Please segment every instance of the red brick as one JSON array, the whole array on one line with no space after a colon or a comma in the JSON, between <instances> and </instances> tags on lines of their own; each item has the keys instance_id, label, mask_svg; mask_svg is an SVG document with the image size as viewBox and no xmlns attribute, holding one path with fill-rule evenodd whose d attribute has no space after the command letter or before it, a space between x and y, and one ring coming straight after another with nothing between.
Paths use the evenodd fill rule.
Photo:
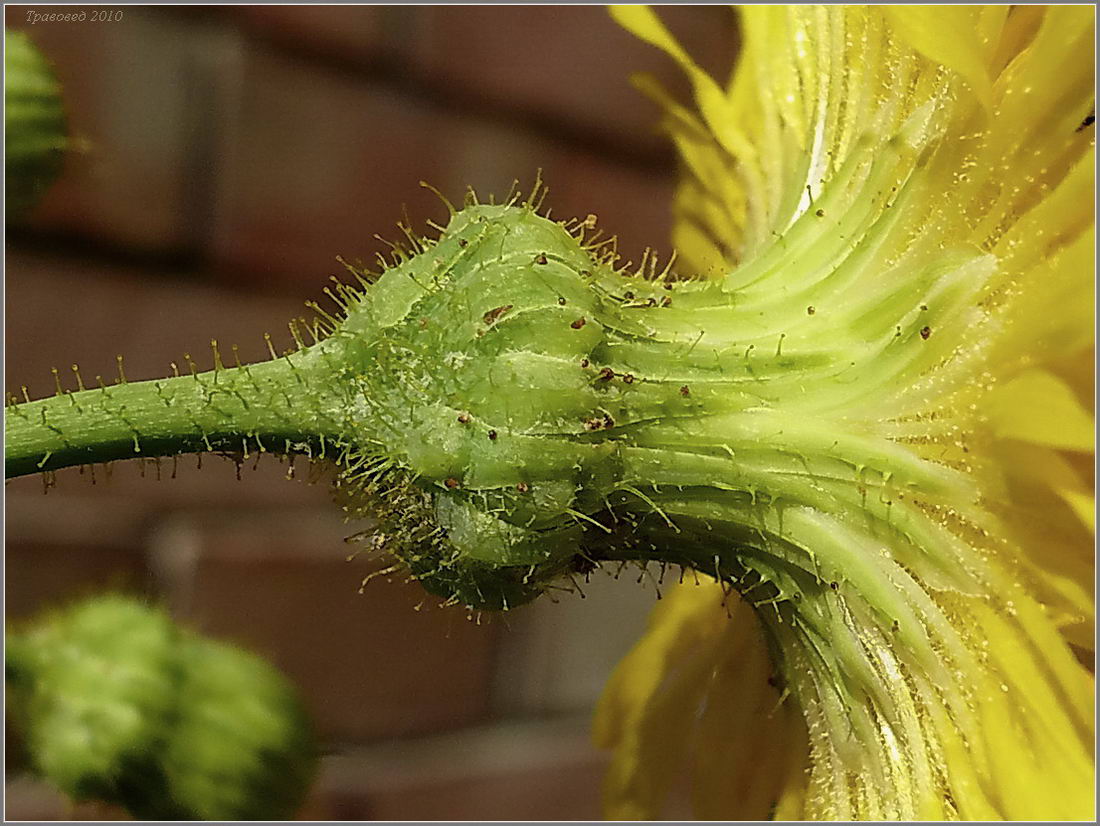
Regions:
<instances>
[{"instance_id":1,"label":"red brick","mask_svg":"<svg viewBox=\"0 0 1100 826\"><path fill-rule=\"evenodd\" d=\"M140 494L149 487L110 486L101 467L97 469L97 485L91 485L89 472L73 469L58 474L57 486L45 497L41 478L28 477L7 482L5 493L6 521L6 615L9 620L30 618L47 609L103 591L115 591L157 597L157 589L146 561L145 544L148 520L159 508Z\"/></svg>"},{"instance_id":2,"label":"red brick","mask_svg":"<svg viewBox=\"0 0 1100 826\"><path fill-rule=\"evenodd\" d=\"M225 149L223 172L219 179L213 251L226 279L238 284L283 286L305 296L327 283L330 275L343 273L334 256L372 261L376 253L388 248L373 235L396 239L405 204L411 217L440 214L435 197L418 186L421 179L439 180L450 137L434 111L382 87L369 85L336 71L324 70L257 49L248 54L236 117L227 132L233 139Z\"/></svg>"},{"instance_id":3,"label":"red brick","mask_svg":"<svg viewBox=\"0 0 1100 826\"><path fill-rule=\"evenodd\" d=\"M350 548L341 539L355 530L327 511L235 513L218 519L207 513L187 527L166 534L157 542L161 569L172 567L164 561L181 554L194 571L193 587L175 607L205 632L235 641L268 657L297 682L306 697L318 729L325 738L342 742L452 728L481 719L487 713L496 624L470 622L462 609L440 609L418 584L376 579L359 594L360 580L379 565L365 560L345 561Z\"/></svg>"},{"instance_id":4,"label":"red brick","mask_svg":"<svg viewBox=\"0 0 1100 826\"><path fill-rule=\"evenodd\" d=\"M198 228L192 218L194 192L201 173L192 163L212 125L205 107L215 95L209 84L217 75L208 64L219 57L219 46L206 29L190 24L168 11L154 7L126 7L119 22L47 23L26 26L25 15L8 6L7 20L26 31L57 69L76 147L68 154L62 175L46 194L30 222L36 229L117 243L145 251L180 250L193 245ZM67 12L91 11L94 7L66 7Z\"/></svg>"},{"instance_id":5,"label":"red brick","mask_svg":"<svg viewBox=\"0 0 1100 826\"><path fill-rule=\"evenodd\" d=\"M229 292L198 283L195 273L172 273L129 266L118 267L10 250L6 256L7 390L17 392L20 384L27 384L32 397L53 394L55 386L50 369L58 366L66 389L75 386L70 364L78 360L85 383L94 386L97 373L110 380L117 376L116 356L123 353L128 380L169 376L171 361L186 369L183 354L189 351L202 370L212 367L211 339L217 339L225 361L232 362L232 344L238 344L243 362L270 358L262 335L269 331L280 348L291 342L286 322L293 316L305 314L304 299Z\"/></svg>"},{"instance_id":6,"label":"red brick","mask_svg":"<svg viewBox=\"0 0 1100 826\"><path fill-rule=\"evenodd\" d=\"M108 804L90 801L77 804L72 803L63 795L42 781L33 778L28 774L9 780L5 788L5 819L11 821L126 821L132 819L125 810Z\"/></svg>"},{"instance_id":7,"label":"red brick","mask_svg":"<svg viewBox=\"0 0 1100 826\"><path fill-rule=\"evenodd\" d=\"M618 579L612 578L611 573L593 572L587 582L577 581L584 595L558 594L557 604L544 597L510 616L501 637L495 677L494 710L498 715L538 715L589 712L596 704L611 673L645 631L649 614L656 602L655 588L648 578L639 583L637 570L629 569Z\"/></svg>"},{"instance_id":8,"label":"red brick","mask_svg":"<svg viewBox=\"0 0 1100 826\"><path fill-rule=\"evenodd\" d=\"M473 820L594 819L599 817L598 795L607 755L591 746L588 716L544 720L508 721L447 734L377 745L338 753L327 759L313 792L316 805L331 819L424 820Z\"/></svg>"},{"instance_id":9,"label":"red brick","mask_svg":"<svg viewBox=\"0 0 1100 826\"><path fill-rule=\"evenodd\" d=\"M495 774L473 774L453 779L427 778L393 789L383 789L360 800L345 797L338 809L346 819L367 819L384 821L411 820L417 821L454 820L490 821L579 820L595 821L600 818L599 793L604 761L594 756L571 765L552 767L510 768Z\"/></svg>"},{"instance_id":10,"label":"red brick","mask_svg":"<svg viewBox=\"0 0 1100 826\"><path fill-rule=\"evenodd\" d=\"M5 598L5 615L8 620L30 619L45 610L62 606L71 601L105 591L143 594L147 590L149 577L141 548L102 546L98 542L107 537L95 536L84 545L62 544L45 544L8 540L5 545L6 575ZM58 519L57 514L50 514L50 518Z\"/></svg>"},{"instance_id":11,"label":"red brick","mask_svg":"<svg viewBox=\"0 0 1100 826\"><path fill-rule=\"evenodd\" d=\"M455 159L438 185L451 199L459 199L467 186L473 186L481 197L503 197L517 178L522 192L528 194L539 169L549 192L543 204L556 219L585 218L590 212L598 216L598 227L608 235L617 235L622 256L637 261L648 246L667 255L671 249L671 202L675 184L673 171L656 166L648 169L573 147L501 123L465 118L448 131Z\"/></svg>"},{"instance_id":12,"label":"red brick","mask_svg":"<svg viewBox=\"0 0 1100 826\"><path fill-rule=\"evenodd\" d=\"M408 13L399 7L307 5L303 6L242 6L227 6L227 13L242 25L246 34L251 37L259 35L267 38L281 47L296 51L303 51L328 58L338 58L367 64L390 50L391 45L388 39L389 21L394 15Z\"/></svg>"},{"instance_id":13,"label":"red brick","mask_svg":"<svg viewBox=\"0 0 1100 826\"><path fill-rule=\"evenodd\" d=\"M646 248L655 249L665 261L671 251L671 204L675 183L671 174L617 165L604 158L589 154L572 153L555 158L555 164L546 168L545 175L551 190L547 201L556 216L582 218L591 213L598 217L598 228L618 239L617 248L623 260L638 263Z\"/></svg>"},{"instance_id":14,"label":"red brick","mask_svg":"<svg viewBox=\"0 0 1100 826\"><path fill-rule=\"evenodd\" d=\"M629 84L629 74L640 71L651 73L680 94L687 89L680 70L671 60L616 25L605 8L597 6L435 6L423 9L426 19L414 55L424 76L439 87L498 104L544 121L558 119L568 126L588 128L627 145L651 147L663 145L654 128L660 111ZM723 81L734 56L733 15L725 7L663 7L660 14L670 23L690 53Z\"/></svg>"},{"instance_id":15,"label":"red brick","mask_svg":"<svg viewBox=\"0 0 1100 826\"><path fill-rule=\"evenodd\" d=\"M336 254L369 262L387 247L373 236L399 237L394 225L406 213L417 227L427 217L439 219L443 212L433 196L418 187L426 179L455 200L469 184L484 192L504 194L515 177L528 184L540 166L553 192L549 201L558 215L598 213L609 231L618 233L628 257L637 258L646 246L668 249L673 170L658 160L648 165L544 135L535 124L518 128L511 111L464 113L462 96L449 100L446 90L430 101L411 97L409 87L381 85L258 47L247 55L234 123L228 130L215 217L214 253L226 280L304 292L315 291L342 268L333 261ZM491 16L528 21L527 15L561 14L566 21L587 13L662 66L668 61L613 26L602 9L433 7L423 14ZM610 86L597 93L630 108L646 105L615 67L589 67L595 83L612 72L622 89ZM482 62L498 60L499 85L513 84L515 71L493 53L486 53ZM584 84L550 70L556 88L570 89ZM499 104L523 108L524 103L502 98ZM655 122L655 112L638 116L648 124ZM461 31L447 41L462 42ZM485 51L475 39L469 48ZM573 106L566 94L559 105ZM583 45L591 36L576 34Z\"/></svg>"}]
</instances>

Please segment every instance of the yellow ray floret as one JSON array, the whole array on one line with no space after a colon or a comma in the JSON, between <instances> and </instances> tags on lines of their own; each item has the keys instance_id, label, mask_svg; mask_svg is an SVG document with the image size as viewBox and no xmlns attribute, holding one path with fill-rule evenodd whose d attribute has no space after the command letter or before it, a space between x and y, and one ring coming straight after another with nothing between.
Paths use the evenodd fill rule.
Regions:
<instances>
[{"instance_id":1,"label":"yellow ray floret","mask_svg":"<svg viewBox=\"0 0 1100 826\"><path fill-rule=\"evenodd\" d=\"M740 11L745 47L728 86L707 75L647 7L613 7L615 20L680 63L691 79L697 110L674 101L647 78L636 84L665 106L665 124L683 160L674 242L687 266L714 280L805 349L825 329L833 354L851 348L853 372L826 387L804 386L799 403L836 432L838 458L852 433L900 469L893 493L888 471L875 506L820 495L812 508L788 508L772 532L822 564L844 560L837 581L790 612L725 593L717 585L688 587L658 609L646 636L611 680L597 716L597 740L616 751L606 790L609 815L656 818L673 780L690 763L696 814L709 818L912 819L1091 819L1094 815L1093 676L1083 664L1093 659L1093 489L1094 10L1087 7L969 7L751 6ZM898 338L913 331L941 348L924 360L885 344L867 368L853 365L896 326ZM920 466L944 481L939 494L904 495L904 475Z\"/></svg>"}]
</instances>

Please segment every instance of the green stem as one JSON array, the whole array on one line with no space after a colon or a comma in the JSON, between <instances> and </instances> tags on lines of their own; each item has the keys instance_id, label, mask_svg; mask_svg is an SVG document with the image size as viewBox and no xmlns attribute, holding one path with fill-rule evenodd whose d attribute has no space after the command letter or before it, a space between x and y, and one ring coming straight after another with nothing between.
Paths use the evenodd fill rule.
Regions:
<instances>
[{"instance_id":1,"label":"green stem","mask_svg":"<svg viewBox=\"0 0 1100 826\"><path fill-rule=\"evenodd\" d=\"M65 393L52 397L7 408L5 474L8 478L65 467L138 457L155 457L206 451L243 452L271 450L312 453L330 431L323 420L324 404L303 404L292 373L305 368L311 353L306 351L271 362L170 378ZM318 382L313 382L309 393L316 395Z\"/></svg>"}]
</instances>

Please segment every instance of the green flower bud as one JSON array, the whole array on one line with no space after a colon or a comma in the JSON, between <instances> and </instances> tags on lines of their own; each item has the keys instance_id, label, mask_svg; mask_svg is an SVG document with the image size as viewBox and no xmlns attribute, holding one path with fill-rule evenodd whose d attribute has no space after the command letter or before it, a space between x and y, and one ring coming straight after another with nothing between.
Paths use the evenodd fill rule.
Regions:
<instances>
[{"instance_id":1,"label":"green flower bud","mask_svg":"<svg viewBox=\"0 0 1100 826\"><path fill-rule=\"evenodd\" d=\"M24 633L9 634L6 662L9 715L25 739L33 768L74 800L94 799L120 805L140 819L279 819L292 815L302 801L313 773L314 753L308 724L294 691L282 676L256 656L176 628L164 613L119 595L94 598L58 613Z\"/></svg>"},{"instance_id":2,"label":"green flower bud","mask_svg":"<svg viewBox=\"0 0 1100 826\"><path fill-rule=\"evenodd\" d=\"M9 217L19 217L33 206L60 170L64 151L69 144L66 135L66 120L60 96L60 87L48 63L24 32L5 30L5 202Z\"/></svg>"},{"instance_id":3,"label":"green flower bud","mask_svg":"<svg viewBox=\"0 0 1100 826\"><path fill-rule=\"evenodd\" d=\"M97 799L126 804L139 789L132 788L133 778L149 778L154 786L162 786L157 767L157 755L172 717L179 671L175 650L180 635L165 615L122 597L106 597L80 604L56 614L24 634L9 634L6 660L10 711L18 728L22 729L35 769L74 800Z\"/></svg>"},{"instance_id":4,"label":"green flower bud","mask_svg":"<svg viewBox=\"0 0 1100 826\"><path fill-rule=\"evenodd\" d=\"M230 646L188 635L178 653L184 669L177 700L177 714L160 760L174 799L185 802L191 817L207 820L283 819L294 813L300 805L314 776L314 747L302 705L289 683L260 658Z\"/></svg>"},{"instance_id":5,"label":"green flower bud","mask_svg":"<svg viewBox=\"0 0 1100 826\"><path fill-rule=\"evenodd\" d=\"M737 585L753 604L774 603L825 635L843 585L853 585L870 600L871 616L882 632L902 636L935 667L908 594L851 549L880 535L896 536L897 562L944 587L973 593L985 575L981 560L928 516L926 505L973 499L973 480L848 422L845 411L873 393L891 394L948 356L951 342L920 334L923 326L966 318L987 255L949 249L928 265L899 274L895 288L854 302L831 302L832 283L815 284L802 299L772 307L776 297L723 281L671 280L651 267L635 273L616 269L613 255L583 237L588 222L569 227L539 216L531 205L467 205L434 239L418 238L381 277L338 289L339 319L321 312L316 342L262 364L225 369L216 356L214 372L82 392L9 408L8 474L114 458L203 450L234 452L273 450L332 460L341 470L336 486L350 513L372 512L380 518L385 545L429 591L472 609L511 609L602 560L664 563L693 568ZM883 151L866 172L868 188L886 192L906 173L899 150ZM834 243L813 214L806 214L787 235L801 246Z\"/></svg>"}]
</instances>

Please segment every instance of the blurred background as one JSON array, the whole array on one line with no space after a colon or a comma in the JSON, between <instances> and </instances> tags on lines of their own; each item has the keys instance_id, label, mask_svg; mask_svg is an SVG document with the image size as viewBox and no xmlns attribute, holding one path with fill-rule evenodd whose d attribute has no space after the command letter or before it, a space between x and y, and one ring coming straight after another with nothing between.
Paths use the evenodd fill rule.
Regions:
<instances>
[{"instance_id":1,"label":"blurred background","mask_svg":"<svg viewBox=\"0 0 1100 826\"><path fill-rule=\"evenodd\" d=\"M670 59L618 29L601 6L316 6L124 7L121 21L27 24L28 6L6 6L6 26L25 30L56 67L78 150L69 154L63 174L27 222L6 231L6 391L53 394L55 366L69 388L75 359L86 383L115 376L121 352L129 380L164 376L189 353L203 370L212 366L209 342L239 346L242 361L266 358L265 331L288 347L287 323L342 269L334 256L371 263L405 217L416 227L447 216L438 198L418 185L423 178L458 203L467 187L503 198L516 178L527 192L541 167L553 217L598 215L601 228L618 236L623 256L636 260L649 245L667 254L676 167L668 141L656 129L660 111L628 83L630 72L650 72L683 98L686 86ZM418 585L378 579L358 593L368 563L347 562L344 538L364 527L344 523L324 481L311 485L302 462L292 481L286 464L269 457L242 467L208 456L199 474L194 457L179 461L114 463L109 470L60 472L48 491L41 478L17 479L6 486L6 614L16 620L76 596L111 588L163 599L186 624L264 654L294 680L305 696L327 754L303 819L589 819L599 817L598 794L605 757L589 744L590 714L607 675L642 631L656 592L633 576L594 575L582 598L567 596L477 623L460 610L424 605ZM678 6L661 9L664 20L705 68L724 81L736 52L735 16L726 7ZM41 784L19 774L6 778L8 819L102 818L96 807L72 808Z\"/></svg>"}]
</instances>

